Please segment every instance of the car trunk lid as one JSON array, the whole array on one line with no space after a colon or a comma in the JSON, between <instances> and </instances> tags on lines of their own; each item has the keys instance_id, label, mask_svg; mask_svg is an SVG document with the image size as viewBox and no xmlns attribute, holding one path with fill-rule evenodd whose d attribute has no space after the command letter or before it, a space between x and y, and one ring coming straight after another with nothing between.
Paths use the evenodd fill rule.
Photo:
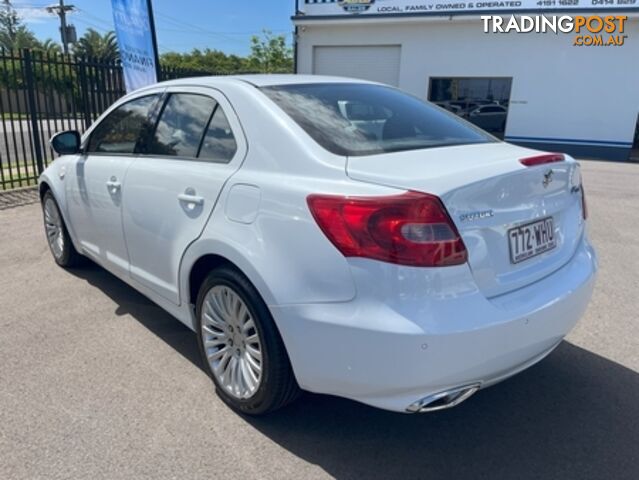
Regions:
<instances>
[{"instance_id":1,"label":"car trunk lid","mask_svg":"<svg viewBox=\"0 0 639 480\"><path fill-rule=\"evenodd\" d=\"M483 144L427 149L364 157L348 157L347 173L352 179L439 195L458 229L468 250L469 265L479 289L488 297L494 297L525 286L546 276L567 263L575 251L583 229L580 197L572 187L571 180L577 162L565 161L530 167L523 166L518 160L541 153L536 151L504 143ZM513 262L509 245L509 230L548 218L552 219L552 239L555 247L533 257ZM543 229L549 223L543 222L531 229L531 235L549 235Z\"/></svg>"}]
</instances>

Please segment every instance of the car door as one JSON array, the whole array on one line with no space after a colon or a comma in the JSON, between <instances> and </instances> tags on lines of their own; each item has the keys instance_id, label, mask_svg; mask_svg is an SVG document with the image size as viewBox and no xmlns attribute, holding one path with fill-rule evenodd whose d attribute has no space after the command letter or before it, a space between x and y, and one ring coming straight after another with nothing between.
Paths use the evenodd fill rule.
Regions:
<instances>
[{"instance_id":1,"label":"car door","mask_svg":"<svg viewBox=\"0 0 639 480\"><path fill-rule=\"evenodd\" d=\"M121 212L123 196L122 187L127 171L134 159L134 155L144 130L149 128L148 120L160 97L159 93L142 96L120 105L113 110L93 128L84 146L84 153L77 158L74 171L67 172L66 188L67 200L67 212L75 234L83 252L117 275L128 276L129 262L122 226Z\"/></svg>"},{"instance_id":2,"label":"car door","mask_svg":"<svg viewBox=\"0 0 639 480\"><path fill-rule=\"evenodd\" d=\"M174 87L166 89L164 102L149 138L146 153L138 157L128 171L124 187L123 225L131 263L130 268L131 278L175 304L179 304L178 275L181 258L188 245L200 235L216 203L224 183L238 168L246 153L247 146L238 121L227 99L219 91L209 88Z\"/></svg>"}]
</instances>

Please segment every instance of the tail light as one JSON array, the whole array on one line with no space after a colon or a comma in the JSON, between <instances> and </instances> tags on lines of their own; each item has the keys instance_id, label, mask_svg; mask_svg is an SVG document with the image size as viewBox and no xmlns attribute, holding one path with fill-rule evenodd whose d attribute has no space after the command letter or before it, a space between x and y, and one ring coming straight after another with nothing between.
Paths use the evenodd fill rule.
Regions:
<instances>
[{"instance_id":1,"label":"tail light","mask_svg":"<svg viewBox=\"0 0 639 480\"><path fill-rule=\"evenodd\" d=\"M588 212L585 194L585 191L582 182L581 189L581 194L582 212L583 218L585 221L588 217Z\"/></svg>"},{"instance_id":2,"label":"tail light","mask_svg":"<svg viewBox=\"0 0 639 480\"><path fill-rule=\"evenodd\" d=\"M525 158L519 160L522 165L529 167L551 163L557 162L561 162L565 160L564 154L554 153L550 153L548 154L543 154Z\"/></svg>"},{"instance_id":3,"label":"tail light","mask_svg":"<svg viewBox=\"0 0 639 480\"><path fill-rule=\"evenodd\" d=\"M322 195L313 194L308 197L307 201L312 214L322 231L345 257L364 257L402 265L426 267L457 265L467 262L467 250L452 220L438 197L423 193L409 191L401 195L374 197L357 197Z\"/></svg>"},{"instance_id":4,"label":"tail light","mask_svg":"<svg viewBox=\"0 0 639 480\"><path fill-rule=\"evenodd\" d=\"M571 192L579 192L581 200L582 214L584 220L586 220L588 215L585 194L582 177L580 164L576 163L573 167L570 174L570 184Z\"/></svg>"}]
</instances>

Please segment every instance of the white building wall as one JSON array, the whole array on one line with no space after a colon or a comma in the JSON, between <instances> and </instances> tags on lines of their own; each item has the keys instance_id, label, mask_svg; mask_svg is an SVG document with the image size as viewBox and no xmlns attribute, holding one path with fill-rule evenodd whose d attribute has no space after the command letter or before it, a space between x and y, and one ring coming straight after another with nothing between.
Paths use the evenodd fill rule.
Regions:
<instances>
[{"instance_id":1,"label":"white building wall","mask_svg":"<svg viewBox=\"0 0 639 480\"><path fill-rule=\"evenodd\" d=\"M544 139L544 143L563 143L568 140L590 145L611 146L618 144L630 148L639 111L639 18L630 18L626 24L627 43L620 47L573 47L574 34L484 34L479 16L429 19L375 20L337 20L298 24L298 73L313 73L313 46L401 45L399 87L425 99L428 93L429 77L512 77L511 100L506 129L506 139Z\"/></svg>"},{"instance_id":2,"label":"white building wall","mask_svg":"<svg viewBox=\"0 0 639 480\"><path fill-rule=\"evenodd\" d=\"M326 75L338 75L351 77L364 78L395 86L399 85L399 80L401 56L401 45L372 45L370 46L313 46L313 73L320 73Z\"/></svg>"}]
</instances>

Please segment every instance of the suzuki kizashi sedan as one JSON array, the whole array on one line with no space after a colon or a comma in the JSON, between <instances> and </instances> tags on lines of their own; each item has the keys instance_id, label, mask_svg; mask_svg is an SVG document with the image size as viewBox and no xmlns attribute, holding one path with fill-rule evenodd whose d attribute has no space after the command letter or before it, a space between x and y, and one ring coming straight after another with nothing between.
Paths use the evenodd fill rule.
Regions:
<instances>
[{"instance_id":1,"label":"suzuki kizashi sedan","mask_svg":"<svg viewBox=\"0 0 639 480\"><path fill-rule=\"evenodd\" d=\"M396 412L427 412L457 405L479 390L524 370L550 353L578 321L591 297L598 262L586 233L586 207L579 164L567 155L540 152L502 142L455 115L394 88L370 82L320 76L269 75L187 79L163 83L131 93L109 108L82 137L75 131L58 133L51 145L61 155L42 175L39 183L47 239L55 261L63 267L73 266L86 256L132 286L196 332L204 363L220 397L234 409L249 414L267 413L292 401L301 390L337 395Z\"/></svg>"}]
</instances>

